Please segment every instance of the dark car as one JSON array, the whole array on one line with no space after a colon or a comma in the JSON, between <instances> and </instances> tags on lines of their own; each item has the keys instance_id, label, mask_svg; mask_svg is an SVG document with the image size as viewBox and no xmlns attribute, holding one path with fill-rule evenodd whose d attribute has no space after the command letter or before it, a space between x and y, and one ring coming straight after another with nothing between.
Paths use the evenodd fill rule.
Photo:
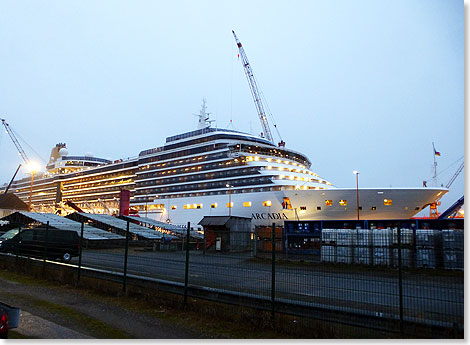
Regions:
<instances>
[{"instance_id":1,"label":"dark car","mask_svg":"<svg viewBox=\"0 0 470 345\"><path fill-rule=\"evenodd\" d=\"M45 257L55 259L60 259L65 262L69 262L73 256L78 256L80 247L80 239L78 235L75 231L38 228L32 229L18 229L10 230L0 237L0 251L36 257Z\"/></svg>"}]
</instances>

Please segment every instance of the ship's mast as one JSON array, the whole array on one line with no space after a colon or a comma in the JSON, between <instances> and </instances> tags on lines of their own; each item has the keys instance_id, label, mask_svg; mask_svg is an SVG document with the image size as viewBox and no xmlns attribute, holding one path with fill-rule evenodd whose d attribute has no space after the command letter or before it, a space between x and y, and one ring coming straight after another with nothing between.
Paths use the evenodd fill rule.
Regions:
<instances>
[{"instance_id":1,"label":"ship's mast","mask_svg":"<svg viewBox=\"0 0 470 345\"><path fill-rule=\"evenodd\" d=\"M207 99L203 98L201 109L199 114L193 114L197 116L198 116L198 129L203 129L211 126L211 122L214 122L214 120L209 120L209 115L211 114L207 112L206 101L206 100Z\"/></svg>"},{"instance_id":2,"label":"ship's mast","mask_svg":"<svg viewBox=\"0 0 470 345\"><path fill-rule=\"evenodd\" d=\"M237 44L242 62L250 87L250 88L263 130L262 137L264 137L271 142L274 143L270 128L267 119L266 114L263 103L261 98L261 94L259 90L254 76L253 71L248 60L243 47L241 43L233 30L232 30L235 40Z\"/></svg>"}]
</instances>

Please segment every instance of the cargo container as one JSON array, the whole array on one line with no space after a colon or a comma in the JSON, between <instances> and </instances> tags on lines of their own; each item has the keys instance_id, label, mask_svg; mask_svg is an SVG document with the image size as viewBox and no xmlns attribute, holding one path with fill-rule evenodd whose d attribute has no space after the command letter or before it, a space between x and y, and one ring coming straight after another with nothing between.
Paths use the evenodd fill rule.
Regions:
<instances>
[{"instance_id":1,"label":"cargo container","mask_svg":"<svg viewBox=\"0 0 470 345\"><path fill-rule=\"evenodd\" d=\"M332 263L336 262L336 246L322 245L321 250L321 261L324 262L332 262Z\"/></svg>"}]
</instances>

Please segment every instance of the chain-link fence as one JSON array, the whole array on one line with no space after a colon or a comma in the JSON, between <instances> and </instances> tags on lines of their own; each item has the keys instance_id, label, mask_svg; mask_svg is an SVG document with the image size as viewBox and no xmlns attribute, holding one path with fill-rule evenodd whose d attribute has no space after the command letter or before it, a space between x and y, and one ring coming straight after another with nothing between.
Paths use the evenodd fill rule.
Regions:
<instances>
[{"instance_id":1,"label":"chain-link fence","mask_svg":"<svg viewBox=\"0 0 470 345\"><path fill-rule=\"evenodd\" d=\"M78 235L77 251L67 250L71 257L70 263L78 268L77 280L79 281L82 267L97 269L120 274L124 290L132 288L126 284L129 276L156 280L181 287L185 297L199 295L195 291L210 291L226 302L261 308L276 313L284 313L344 324L399 332L404 336L413 336L413 330L418 326L443 329L462 334L464 318L463 229L421 229L401 227L363 228L308 227L307 223L294 222L283 228L274 226L257 228L253 231L219 230L215 233L206 231L203 239L191 236L189 229L185 235L148 240L136 237L127 229L126 236L110 245L103 241L83 238L83 229ZM8 248L11 254L19 256L29 256L39 259L69 261L59 247L69 240L57 239L58 230L45 226L32 231L21 227L17 228L18 243ZM25 248L27 236L34 236L36 246Z\"/></svg>"}]
</instances>

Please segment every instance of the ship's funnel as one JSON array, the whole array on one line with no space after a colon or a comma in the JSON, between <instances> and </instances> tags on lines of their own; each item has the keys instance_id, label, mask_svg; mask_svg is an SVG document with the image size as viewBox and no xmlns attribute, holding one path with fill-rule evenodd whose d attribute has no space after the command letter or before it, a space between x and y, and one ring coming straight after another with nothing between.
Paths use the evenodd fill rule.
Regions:
<instances>
[{"instance_id":1,"label":"ship's funnel","mask_svg":"<svg viewBox=\"0 0 470 345\"><path fill-rule=\"evenodd\" d=\"M51 151L50 159L48 164L52 164L62 156L68 154L68 152L66 148L66 144L64 143L58 143Z\"/></svg>"}]
</instances>

